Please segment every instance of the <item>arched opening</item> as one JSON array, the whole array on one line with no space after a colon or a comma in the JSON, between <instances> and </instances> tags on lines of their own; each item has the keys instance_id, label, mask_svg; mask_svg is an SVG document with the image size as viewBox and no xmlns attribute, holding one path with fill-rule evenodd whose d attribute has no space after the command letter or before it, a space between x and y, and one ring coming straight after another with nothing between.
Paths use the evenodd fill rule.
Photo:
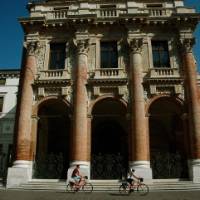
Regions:
<instances>
[{"instance_id":1,"label":"arched opening","mask_svg":"<svg viewBox=\"0 0 200 200\"><path fill-rule=\"evenodd\" d=\"M126 112L127 114L126 106L119 101L112 98L106 98L96 103L93 109L92 114L93 118L92 123L92 144L91 167L91 175L92 179L120 179L125 176L128 164L128 138L127 134L128 130L128 124L126 118Z\"/></svg>"},{"instance_id":2,"label":"arched opening","mask_svg":"<svg viewBox=\"0 0 200 200\"><path fill-rule=\"evenodd\" d=\"M38 112L39 121L38 122L37 141L36 152L36 156L34 166L34 178L53 179L62 179L66 178L66 174L69 164L69 149L70 141L69 143L70 132L70 128L71 124L69 116L70 113L69 108L63 101L59 100L52 99L46 101L40 105Z\"/></svg>"},{"instance_id":3,"label":"arched opening","mask_svg":"<svg viewBox=\"0 0 200 200\"><path fill-rule=\"evenodd\" d=\"M187 160L186 135L183 126L183 122L181 118L182 114L183 114L182 107L180 103L174 99L169 97L161 97L152 103L149 109L150 118L149 119L150 133L151 165L153 172L153 178L188 178Z\"/></svg>"}]
</instances>

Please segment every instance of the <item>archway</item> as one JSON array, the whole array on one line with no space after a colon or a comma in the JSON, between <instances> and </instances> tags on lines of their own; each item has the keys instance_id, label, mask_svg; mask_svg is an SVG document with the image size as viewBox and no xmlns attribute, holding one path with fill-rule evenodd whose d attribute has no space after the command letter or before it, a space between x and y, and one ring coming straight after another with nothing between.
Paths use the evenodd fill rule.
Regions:
<instances>
[{"instance_id":1,"label":"archway","mask_svg":"<svg viewBox=\"0 0 200 200\"><path fill-rule=\"evenodd\" d=\"M66 172L68 168L69 164L69 150L70 142L69 144L70 130L71 123L69 118L70 112L69 107L63 101L55 99L51 99L44 102L39 106L38 115L39 120L38 123L37 141L36 150L36 157L34 165L34 178L53 179L62 179L66 178Z\"/></svg>"},{"instance_id":2,"label":"archway","mask_svg":"<svg viewBox=\"0 0 200 200\"><path fill-rule=\"evenodd\" d=\"M151 164L153 171L153 178L188 178L187 160L186 137L186 132L184 131L183 124L181 117L183 113L183 107L176 99L168 97L161 97L153 102L150 106L149 110L150 118L149 117L150 135Z\"/></svg>"},{"instance_id":3,"label":"archway","mask_svg":"<svg viewBox=\"0 0 200 200\"><path fill-rule=\"evenodd\" d=\"M120 179L125 176L128 164L128 139L127 132L128 124L126 118L126 112L127 114L126 106L124 105L118 100L111 98L106 98L96 103L93 108L92 113L93 118L92 123L92 140L91 171L91 175L92 179Z\"/></svg>"}]
</instances>

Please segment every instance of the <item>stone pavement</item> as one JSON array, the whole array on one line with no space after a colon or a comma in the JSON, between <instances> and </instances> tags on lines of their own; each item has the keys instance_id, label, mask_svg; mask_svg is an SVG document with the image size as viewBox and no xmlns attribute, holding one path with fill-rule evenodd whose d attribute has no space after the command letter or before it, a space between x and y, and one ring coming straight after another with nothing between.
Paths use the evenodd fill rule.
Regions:
<instances>
[{"instance_id":1,"label":"stone pavement","mask_svg":"<svg viewBox=\"0 0 200 200\"><path fill-rule=\"evenodd\" d=\"M22 200L123 200L128 200L132 199L139 200L199 200L200 198L200 191L181 191L159 192L150 192L148 195L144 196L140 196L137 193L129 195L121 195L118 193L107 193L109 192L100 193L94 192L90 194L80 193L69 193L58 191L60 192L52 191L31 191L13 190L9 190L1 189L0 192L0 200L11 200L15 199Z\"/></svg>"}]
</instances>

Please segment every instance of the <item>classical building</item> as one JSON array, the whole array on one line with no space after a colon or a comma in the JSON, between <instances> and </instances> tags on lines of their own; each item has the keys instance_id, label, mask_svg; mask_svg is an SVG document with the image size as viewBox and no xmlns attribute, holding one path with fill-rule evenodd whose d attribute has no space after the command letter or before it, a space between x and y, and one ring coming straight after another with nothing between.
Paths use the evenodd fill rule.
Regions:
<instances>
[{"instance_id":1,"label":"classical building","mask_svg":"<svg viewBox=\"0 0 200 200\"><path fill-rule=\"evenodd\" d=\"M75 165L79 164L83 173L93 180L104 179L120 179L126 176L128 168L135 168L137 174L150 181L157 179L184 178L200 183L200 104L195 60L192 51L195 41L193 34L200 16L195 10L184 6L183 0L90 0L86 1L80 0L39 0L29 2L28 9L30 13L29 17L19 19L25 33L22 75L21 77L15 131L15 157L12 167L8 169L7 187L14 187L33 179L66 179L66 173L70 174Z\"/></svg>"},{"instance_id":2,"label":"classical building","mask_svg":"<svg viewBox=\"0 0 200 200\"><path fill-rule=\"evenodd\" d=\"M13 141L13 134L14 130L15 114L17 98L18 85L19 81L19 69L1 69L0 72L0 179L5 178L7 172L7 168L11 162L12 149Z\"/></svg>"}]
</instances>

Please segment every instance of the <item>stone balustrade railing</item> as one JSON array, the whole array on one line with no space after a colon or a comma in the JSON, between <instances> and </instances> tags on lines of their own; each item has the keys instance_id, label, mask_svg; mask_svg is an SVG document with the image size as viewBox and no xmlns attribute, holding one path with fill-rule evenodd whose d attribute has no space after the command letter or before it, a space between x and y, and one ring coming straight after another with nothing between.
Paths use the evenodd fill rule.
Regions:
<instances>
[{"instance_id":1,"label":"stone balustrade railing","mask_svg":"<svg viewBox=\"0 0 200 200\"><path fill-rule=\"evenodd\" d=\"M40 80L55 79L68 79L70 78L70 74L69 74L68 70L63 70L57 69L59 70L41 70L38 75L38 79Z\"/></svg>"},{"instance_id":2,"label":"stone balustrade railing","mask_svg":"<svg viewBox=\"0 0 200 200\"><path fill-rule=\"evenodd\" d=\"M84 11L84 14L91 15L96 15L98 19L99 18L115 18L120 16L120 14L134 14L132 13L128 13L128 10L123 8L117 9L119 8L113 9L115 8L102 8L100 9L89 9L86 11ZM77 10L79 9L73 10L61 9L63 10L47 11L43 12L42 14L48 18L46 19L64 19L73 16L78 16L83 14ZM139 8L135 10L136 14L149 14L150 17L162 17L171 16L171 15L174 11L174 9L172 8L145 8L139 9Z\"/></svg>"},{"instance_id":3,"label":"stone balustrade railing","mask_svg":"<svg viewBox=\"0 0 200 200\"><path fill-rule=\"evenodd\" d=\"M99 68L101 69L96 69L94 73L94 78L124 78L126 77L125 72L126 71L122 68Z\"/></svg>"},{"instance_id":4,"label":"stone balustrade railing","mask_svg":"<svg viewBox=\"0 0 200 200\"><path fill-rule=\"evenodd\" d=\"M152 78L154 78L167 77L165 78L170 77L180 77L180 76L179 72L177 68L154 68L150 69L150 77Z\"/></svg>"},{"instance_id":5,"label":"stone balustrade railing","mask_svg":"<svg viewBox=\"0 0 200 200\"><path fill-rule=\"evenodd\" d=\"M154 9L150 8L148 10L151 17L160 17L164 16L162 17L169 16L173 13L173 9L169 9L157 8L152 8Z\"/></svg>"}]
</instances>

